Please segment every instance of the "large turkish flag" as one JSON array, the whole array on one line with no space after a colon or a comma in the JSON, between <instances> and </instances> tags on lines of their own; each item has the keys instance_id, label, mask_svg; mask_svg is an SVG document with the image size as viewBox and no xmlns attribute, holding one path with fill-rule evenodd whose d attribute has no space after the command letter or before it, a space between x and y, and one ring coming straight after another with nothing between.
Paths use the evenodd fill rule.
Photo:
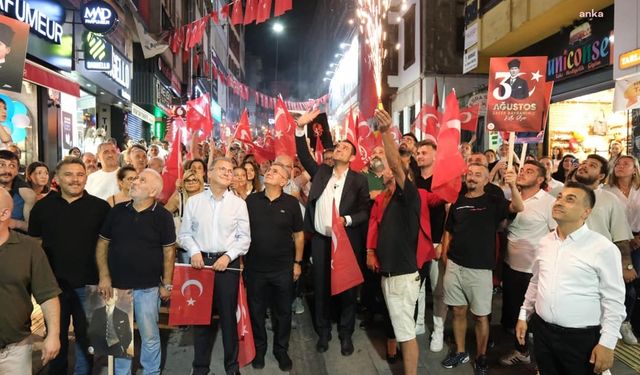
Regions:
<instances>
[{"instance_id":1,"label":"large turkish flag","mask_svg":"<svg viewBox=\"0 0 640 375\"><path fill-rule=\"evenodd\" d=\"M344 227L339 218L334 201L333 207L332 230L331 261L331 295L334 296L363 283L364 280L358 264L351 244Z\"/></svg>"},{"instance_id":2,"label":"large turkish flag","mask_svg":"<svg viewBox=\"0 0 640 375\"><path fill-rule=\"evenodd\" d=\"M190 265L176 264L174 270L173 285L173 289L171 293L169 316L169 325L175 326L184 325L207 325L211 323L214 285L214 271L210 268L205 268L200 270L192 268Z\"/></svg>"},{"instance_id":3,"label":"large turkish flag","mask_svg":"<svg viewBox=\"0 0 640 375\"><path fill-rule=\"evenodd\" d=\"M238 302L236 315L237 321L237 328L239 348L238 353L238 361L241 368L252 362L256 355L255 346L250 318L245 286L241 275L240 280L238 294Z\"/></svg>"}]
</instances>

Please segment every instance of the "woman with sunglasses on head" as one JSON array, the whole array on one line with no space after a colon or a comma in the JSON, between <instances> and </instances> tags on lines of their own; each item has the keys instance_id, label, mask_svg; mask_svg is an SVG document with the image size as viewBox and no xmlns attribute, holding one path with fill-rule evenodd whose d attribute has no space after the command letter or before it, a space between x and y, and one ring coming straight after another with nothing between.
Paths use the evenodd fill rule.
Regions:
<instances>
[{"instance_id":1,"label":"woman with sunglasses on head","mask_svg":"<svg viewBox=\"0 0 640 375\"><path fill-rule=\"evenodd\" d=\"M182 180L178 180L179 187L169 199L165 205L165 208L174 215L174 222L177 234L179 231L183 214L184 208L188 199L204 190L204 181L200 174L195 169L188 169L184 172ZM178 243L178 252L177 256L181 263L189 264L190 260L186 251L181 248Z\"/></svg>"},{"instance_id":2,"label":"woman with sunglasses on head","mask_svg":"<svg viewBox=\"0 0 640 375\"><path fill-rule=\"evenodd\" d=\"M129 195L129 190L133 181L134 181L138 174L135 169L131 166L124 166L119 169L117 173L117 181L120 191L107 199L107 202L113 207L119 203L131 201L131 197Z\"/></svg>"}]
</instances>

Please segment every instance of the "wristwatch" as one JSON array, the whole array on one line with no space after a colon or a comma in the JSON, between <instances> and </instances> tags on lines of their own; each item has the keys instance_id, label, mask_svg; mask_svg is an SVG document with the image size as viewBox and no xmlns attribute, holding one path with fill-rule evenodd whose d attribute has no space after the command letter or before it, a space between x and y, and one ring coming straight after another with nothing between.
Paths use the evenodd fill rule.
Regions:
<instances>
[{"instance_id":1,"label":"wristwatch","mask_svg":"<svg viewBox=\"0 0 640 375\"><path fill-rule=\"evenodd\" d=\"M294 264L300 265L301 266L302 265L302 261L300 260L301 261L294 260Z\"/></svg>"},{"instance_id":2,"label":"wristwatch","mask_svg":"<svg viewBox=\"0 0 640 375\"><path fill-rule=\"evenodd\" d=\"M171 292L173 288L173 285L169 284L163 284L162 287L168 291Z\"/></svg>"},{"instance_id":3,"label":"wristwatch","mask_svg":"<svg viewBox=\"0 0 640 375\"><path fill-rule=\"evenodd\" d=\"M633 264L629 264L625 267L626 269L627 270L632 270L634 269Z\"/></svg>"}]
</instances>

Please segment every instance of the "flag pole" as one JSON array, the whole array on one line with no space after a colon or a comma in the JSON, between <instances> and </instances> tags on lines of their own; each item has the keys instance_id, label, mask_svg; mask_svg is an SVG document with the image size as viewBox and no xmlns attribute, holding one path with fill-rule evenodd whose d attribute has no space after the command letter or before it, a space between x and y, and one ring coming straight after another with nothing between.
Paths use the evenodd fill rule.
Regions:
<instances>
[{"instance_id":1,"label":"flag pole","mask_svg":"<svg viewBox=\"0 0 640 375\"><path fill-rule=\"evenodd\" d=\"M108 375L114 375L114 358L112 355L108 355Z\"/></svg>"},{"instance_id":2,"label":"flag pole","mask_svg":"<svg viewBox=\"0 0 640 375\"><path fill-rule=\"evenodd\" d=\"M508 161L507 170L512 170L513 166L514 147L515 141L515 132L511 131L510 133L509 131L509 140L508 149L509 147L508 154Z\"/></svg>"},{"instance_id":3,"label":"flag pole","mask_svg":"<svg viewBox=\"0 0 640 375\"><path fill-rule=\"evenodd\" d=\"M523 164L526 159L528 144L529 143L523 143L522 146L521 154L520 159L520 163Z\"/></svg>"}]
</instances>

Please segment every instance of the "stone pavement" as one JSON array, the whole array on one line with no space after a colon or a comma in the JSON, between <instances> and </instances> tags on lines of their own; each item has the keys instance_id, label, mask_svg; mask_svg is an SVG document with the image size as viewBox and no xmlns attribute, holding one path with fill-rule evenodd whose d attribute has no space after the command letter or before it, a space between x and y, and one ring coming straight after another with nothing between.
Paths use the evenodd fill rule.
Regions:
<instances>
[{"instance_id":1,"label":"stone pavement","mask_svg":"<svg viewBox=\"0 0 640 375\"><path fill-rule=\"evenodd\" d=\"M333 338L327 352L320 354L315 351L316 336L312 327L311 315L307 306L305 313L294 317L298 327L292 330L290 352L294 365L291 375L402 375L402 362L390 366L385 359L385 349L386 343L383 330L377 327L364 330L357 327L353 338L355 349L354 355L343 357L340 353L339 341L334 327ZM193 352L192 339L190 330L162 329L163 353L163 374L189 375ZM496 345L489 353L490 373L494 375L504 375L508 374L527 375L536 373L535 368L528 366L503 367L498 364L498 358L511 349L511 340L499 325L501 295L494 296L493 304L494 314L491 328L492 338ZM446 355L447 345L441 353L433 353L428 350L428 334L418 336L420 348L420 360L418 374L449 375L473 374L471 362L454 369L445 369L439 364ZM249 365L240 371L246 375L263 375L282 374L275 359L269 350L265 359L266 365L263 370L255 370ZM221 338L218 334L213 350L211 369L217 375L224 375ZM629 375L637 373L616 359L612 374L617 375ZM469 322L469 333L467 339L468 351L474 352L473 322ZM94 374L107 374L106 361L98 361ZM38 342L34 349L34 370L39 369L39 361ZM452 345L450 318L445 333ZM427 316L427 324L431 313L428 305ZM43 370L35 373L47 374ZM136 374L143 374L140 369Z\"/></svg>"}]
</instances>

